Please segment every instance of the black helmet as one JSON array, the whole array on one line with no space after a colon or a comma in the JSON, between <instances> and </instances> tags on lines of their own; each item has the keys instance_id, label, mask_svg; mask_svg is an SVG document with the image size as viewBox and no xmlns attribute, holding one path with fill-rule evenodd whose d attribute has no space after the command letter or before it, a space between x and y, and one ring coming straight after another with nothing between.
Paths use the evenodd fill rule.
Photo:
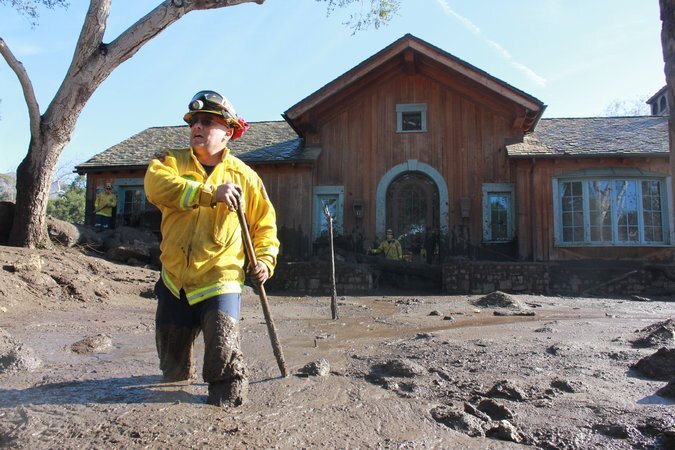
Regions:
<instances>
[{"instance_id":1,"label":"black helmet","mask_svg":"<svg viewBox=\"0 0 675 450\"><path fill-rule=\"evenodd\" d=\"M194 95L188 106L189 110L183 117L184 121L189 123L193 115L197 113L207 113L216 115L224 118L228 125L237 128L244 127L234 108L230 101L226 98L214 91L208 90L203 90Z\"/></svg>"}]
</instances>

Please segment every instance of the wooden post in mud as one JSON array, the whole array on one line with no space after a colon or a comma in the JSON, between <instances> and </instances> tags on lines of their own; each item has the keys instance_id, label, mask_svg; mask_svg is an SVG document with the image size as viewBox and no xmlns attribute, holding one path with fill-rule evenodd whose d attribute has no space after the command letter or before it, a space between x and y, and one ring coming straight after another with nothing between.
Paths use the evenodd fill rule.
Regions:
<instances>
[{"instance_id":1,"label":"wooden post in mud","mask_svg":"<svg viewBox=\"0 0 675 450\"><path fill-rule=\"evenodd\" d=\"M339 317L337 306L336 289L335 264L334 254L333 231L333 220L331 216L330 212L325 202L323 205L324 213L326 217L328 226L329 234L330 251L331 267L331 282L332 286L331 297L331 311L333 320L337 320Z\"/></svg>"},{"instance_id":2,"label":"wooden post in mud","mask_svg":"<svg viewBox=\"0 0 675 450\"><path fill-rule=\"evenodd\" d=\"M281 346L277 336L276 329L271 314L268 301L264 287L262 283L256 283L264 315L274 354L282 376L285 378L288 374ZM242 203L237 210L246 254L250 265L257 266L257 260L249 231Z\"/></svg>"}]
</instances>

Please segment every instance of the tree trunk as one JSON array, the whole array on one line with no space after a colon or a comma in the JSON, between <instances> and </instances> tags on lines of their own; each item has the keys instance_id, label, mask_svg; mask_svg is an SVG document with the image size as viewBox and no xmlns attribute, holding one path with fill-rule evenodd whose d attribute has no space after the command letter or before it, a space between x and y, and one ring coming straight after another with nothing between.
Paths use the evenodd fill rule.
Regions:
<instances>
[{"instance_id":1,"label":"tree trunk","mask_svg":"<svg viewBox=\"0 0 675 450\"><path fill-rule=\"evenodd\" d=\"M662 25L661 37L664 63L665 63L664 69L668 94L668 102L670 111L669 126L669 140L670 158L671 176L675 175L675 145L674 141L675 137L675 0L659 0ZM671 207L670 211L675 211L675 199L673 197ZM673 217L673 212L669 215ZM673 190L675 193L675 185Z\"/></svg>"},{"instance_id":2,"label":"tree trunk","mask_svg":"<svg viewBox=\"0 0 675 450\"><path fill-rule=\"evenodd\" d=\"M59 156L66 143L56 143L42 131L40 139L32 140L26 157L19 166L17 170L16 186L17 190L15 211L12 230L9 239L10 245L34 248L47 243L46 226L46 211L51 185L52 176Z\"/></svg>"}]
</instances>

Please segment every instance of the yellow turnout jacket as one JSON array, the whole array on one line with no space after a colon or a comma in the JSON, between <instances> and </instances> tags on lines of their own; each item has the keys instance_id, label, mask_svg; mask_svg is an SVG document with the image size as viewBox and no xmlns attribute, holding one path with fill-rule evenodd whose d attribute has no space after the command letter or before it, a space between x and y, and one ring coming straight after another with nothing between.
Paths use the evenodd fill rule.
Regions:
<instances>
[{"instance_id":1,"label":"yellow turnout jacket","mask_svg":"<svg viewBox=\"0 0 675 450\"><path fill-rule=\"evenodd\" d=\"M102 216L108 217L112 217L112 210L117 204L117 196L113 193L109 193L104 191L97 196L95 200L95 214Z\"/></svg>"},{"instance_id":2,"label":"yellow turnout jacket","mask_svg":"<svg viewBox=\"0 0 675 450\"><path fill-rule=\"evenodd\" d=\"M178 297L181 289L185 291L189 303L194 304L216 295L227 293L240 293L245 278L244 265L244 246L237 213L230 211L224 203L215 203L215 190L218 185L228 182L233 182L242 188L246 215L257 259L265 264L272 276L279 250L275 212L259 176L243 162L231 155L226 147L221 161L208 176L191 149L169 151L162 160L152 159L145 177L145 190L148 200L159 208L162 214L161 230L162 234L161 250L162 276L165 285Z\"/></svg>"}]
</instances>

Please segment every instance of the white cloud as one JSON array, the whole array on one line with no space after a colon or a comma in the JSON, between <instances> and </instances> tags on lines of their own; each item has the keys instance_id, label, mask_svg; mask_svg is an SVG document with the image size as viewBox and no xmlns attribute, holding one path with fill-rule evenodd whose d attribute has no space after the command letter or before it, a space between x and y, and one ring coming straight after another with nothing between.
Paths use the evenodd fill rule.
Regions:
<instances>
[{"instance_id":1,"label":"white cloud","mask_svg":"<svg viewBox=\"0 0 675 450\"><path fill-rule=\"evenodd\" d=\"M37 55L43 53L43 48L27 43L18 42L18 43L7 44L8 48L11 50L14 55L18 57L23 56L32 56Z\"/></svg>"},{"instance_id":2,"label":"white cloud","mask_svg":"<svg viewBox=\"0 0 675 450\"><path fill-rule=\"evenodd\" d=\"M543 87L547 85L547 80L525 65L514 60L510 52L497 42L486 37L482 34L481 29L470 20L454 11L450 6L447 0L435 0L444 12L448 16L459 21L463 27L478 37L491 47L505 60L512 66L526 76L531 81L539 86Z\"/></svg>"}]
</instances>

